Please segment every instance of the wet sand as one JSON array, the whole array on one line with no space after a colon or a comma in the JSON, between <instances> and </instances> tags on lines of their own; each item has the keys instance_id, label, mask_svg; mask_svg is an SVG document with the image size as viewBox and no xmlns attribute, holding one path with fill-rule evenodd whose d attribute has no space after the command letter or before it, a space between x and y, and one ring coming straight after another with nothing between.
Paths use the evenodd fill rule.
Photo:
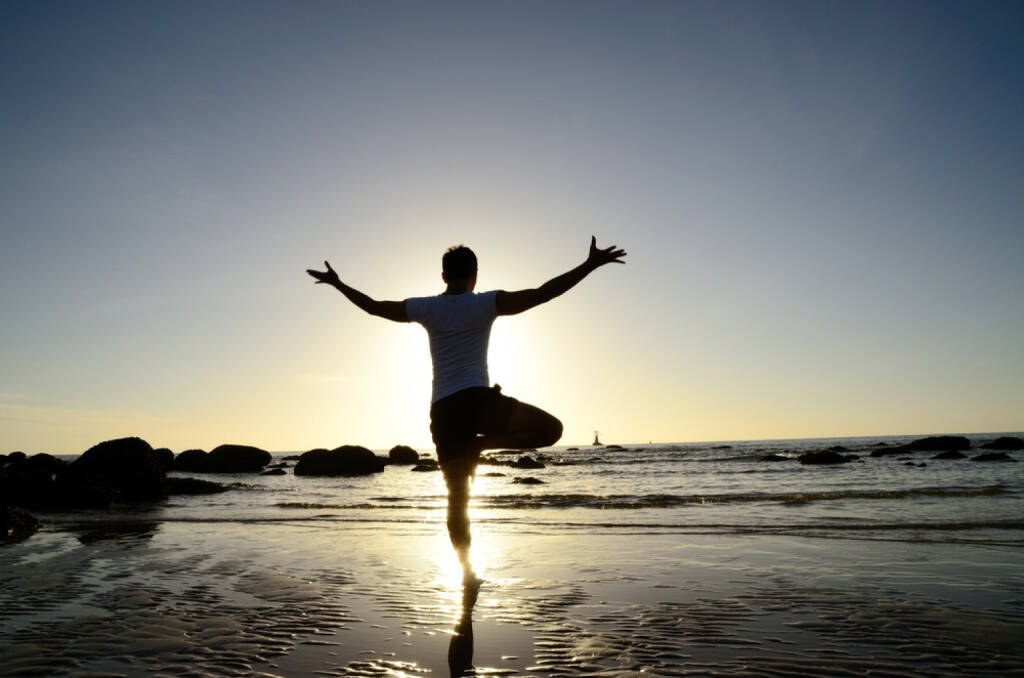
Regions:
<instances>
[{"instance_id":1,"label":"wet sand","mask_svg":"<svg viewBox=\"0 0 1024 678\"><path fill-rule=\"evenodd\" d=\"M1024 675L1024 559L1019 548L999 546L753 536L531 532L498 526L477 533L476 560L485 582L475 596L464 594L442 526L376 523L346 526L283 522L142 522L51 525L28 541L0 549L0 676L371 676L474 675L669 676Z\"/></svg>"}]
</instances>

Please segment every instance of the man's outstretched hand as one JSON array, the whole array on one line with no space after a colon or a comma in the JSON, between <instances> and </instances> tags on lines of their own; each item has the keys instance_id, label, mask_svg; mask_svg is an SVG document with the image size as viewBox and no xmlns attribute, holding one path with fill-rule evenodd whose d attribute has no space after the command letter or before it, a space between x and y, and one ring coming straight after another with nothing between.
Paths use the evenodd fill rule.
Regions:
<instances>
[{"instance_id":1,"label":"man's outstretched hand","mask_svg":"<svg viewBox=\"0 0 1024 678\"><path fill-rule=\"evenodd\" d=\"M331 267L327 261L323 261L327 271L322 272L311 269L307 269L307 273L315 279L317 284L325 283L334 286L340 285L340 280L336 272Z\"/></svg>"},{"instance_id":2,"label":"man's outstretched hand","mask_svg":"<svg viewBox=\"0 0 1024 678\"><path fill-rule=\"evenodd\" d=\"M596 268L602 265L610 263L617 263L622 264L626 263L622 259L627 253L622 249L616 249L615 245L605 248L598 248L596 244L596 237L592 236L587 263Z\"/></svg>"}]
</instances>

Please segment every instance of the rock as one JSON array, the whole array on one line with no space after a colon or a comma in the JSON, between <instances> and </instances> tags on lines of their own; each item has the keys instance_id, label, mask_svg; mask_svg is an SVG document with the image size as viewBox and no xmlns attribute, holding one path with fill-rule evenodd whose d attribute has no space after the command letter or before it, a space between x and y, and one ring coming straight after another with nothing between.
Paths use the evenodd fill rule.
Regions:
<instances>
[{"instance_id":1,"label":"rock","mask_svg":"<svg viewBox=\"0 0 1024 678\"><path fill-rule=\"evenodd\" d=\"M274 476L287 475L287 472L282 468L276 468L261 472L260 475L265 476Z\"/></svg>"},{"instance_id":2,"label":"rock","mask_svg":"<svg viewBox=\"0 0 1024 678\"><path fill-rule=\"evenodd\" d=\"M193 478L169 477L166 479L168 495L200 495L221 493L230 489L223 484L205 480Z\"/></svg>"},{"instance_id":3,"label":"rock","mask_svg":"<svg viewBox=\"0 0 1024 678\"><path fill-rule=\"evenodd\" d=\"M1024 449L1024 440L1018 437L1003 436L991 442L981 445L982 449L1003 450L1019 450Z\"/></svg>"},{"instance_id":4,"label":"rock","mask_svg":"<svg viewBox=\"0 0 1024 678\"><path fill-rule=\"evenodd\" d=\"M17 506L33 509L53 508L57 504L54 475L42 465L30 463L22 456L0 467L0 506Z\"/></svg>"},{"instance_id":5,"label":"rock","mask_svg":"<svg viewBox=\"0 0 1024 678\"><path fill-rule=\"evenodd\" d=\"M605 445L605 449L612 450L623 451L627 449L622 446L617 444L612 444L610 445ZM729 446L724 447L720 449L725 449Z\"/></svg>"},{"instance_id":6,"label":"rock","mask_svg":"<svg viewBox=\"0 0 1024 678\"><path fill-rule=\"evenodd\" d=\"M21 451L15 451L6 455L9 462L23 461L28 457L25 453Z\"/></svg>"},{"instance_id":7,"label":"rock","mask_svg":"<svg viewBox=\"0 0 1024 678\"><path fill-rule=\"evenodd\" d=\"M284 457L281 459L288 461L297 461L300 457L300 455L289 455Z\"/></svg>"},{"instance_id":8,"label":"rock","mask_svg":"<svg viewBox=\"0 0 1024 678\"><path fill-rule=\"evenodd\" d=\"M845 447L840 445L836 445L829 448L828 449L829 451L838 452L846 452L850 451Z\"/></svg>"},{"instance_id":9,"label":"rock","mask_svg":"<svg viewBox=\"0 0 1024 678\"><path fill-rule=\"evenodd\" d=\"M398 465L408 465L418 463L419 455L415 450L410 447L403 445L395 445L389 452L388 463Z\"/></svg>"},{"instance_id":10,"label":"rock","mask_svg":"<svg viewBox=\"0 0 1024 678\"><path fill-rule=\"evenodd\" d=\"M258 472L272 460L270 453L254 446L226 444L217 447L209 453L208 462L209 473L253 473Z\"/></svg>"},{"instance_id":11,"label":"rock","mask_svg":"<svg viewBox=\"0 0 1024 678\"><path fill-rule=\"evenodd\" d=\"M950 450L948 451L942 452L931 457L931 459L964 459L967 455L955 450Z\"/></svg>"},{"instance_id":12,"label":"rock","mask_svg":"<svg viewBox=\"0 0 1024 678\"><path fill-rule=\"evenodd\" d=\"M889 444L886 442L882 441L875 444L875 447L887 447Z\"/></svg>"},{"instance_id":13,"label":"rock","mask_svg":"<svg viewBox=\"0 0 1024 678\"><path fill-rule=\"evenodd\" d=\"M309 451L301 455L295 467L294 472L296 476L355 476L366 475L383 471L385 466L384 462L364 446L345 445L332 450L317 449Z\"/></svg>"},{"instance_id":14,"label":"rock","mask_svg":"<svg viewBox=\"0 0 1024 678\"><path fill-rule=\"evenodd\" d=\"M182 452L175 457L171 466L171 470L185 472L206 472L209 466L208 453L200 449L191 449Z\"/></svg>"},{"instance_id":15,"label":"rock","mask_svg":"<svg viewBox=\"0 0 1024 678\"><path fill-rule=\"evenodd\" d=\"M580 449L577 447L570 447L565 449L568 452L574 451L578 451Z\"/></svg>"},{"instance_id":16,"label":"rock","mask_svg":"<svg viewBox=\"0 0 1024 678\"><path fill-rule=\"evenodd\" d=\"M510 466L520 469L539 469L546 468L544 464L527 455L525 455L513 461Z\"/></svg>"},{"instance_id":17,"label":"rock","mask_svg":"<svg viewBox=\"0 0 1024 678\"><path fill-rule=\"evenodd\" d=\"M798 461L802 464L807 465L822 465L841 464L852 460L836 452L829 450L822 450L803 454L798 457Z\"/></svg>"},{"instance_id":18,"label":"rock","mask_svg":"<svg viewBox=\"0 0 1024 678\"><path fill-rule=\"evenodd\" d=\"M1003 452L990 452L971 457L970 461L983 462L995 461L1012 462L1018 461Z\"/></svg>"},{"instance_id":19,"label":"rock","mask_svg":"<svg viewBox=\"0 0 1024 678\"><path fill-rule=\"evenodd\" d=\"M506 474L498 472L490 472L482 474L482 477L506 477Z\"/></svg>"},{"instance_id":20,"label":"rock","mask_svg":"<svg viewBox=\"0 0 1024 678\"><path fill-rule=\"evenodd\" d=\"M783 461L787 461L790 457L772 453L774 454L768 454L760 457L759 460L769 462Z\"/></svg>"},{"instance_id":21,"label":"rock","mask_svg":"<svg viewBox=\"0 0 1024 678\"><path fill-rule=\"evenodd\" d=\"M426 461L415 466L410 470L416 472L426 472L439 471L440 467L437 462L431 461Z\"/></svg>"},{"instance_id":22,"label":"rock","mask_svg":"<svg viewBox=\"0 0 1024 678\"><path fill-rule=\"evenodd\" d=\"M15 507L0 506L0 543L7 541L20 541L32 535L39 527L39 520L32 514L23 508Z\"/></svg>"},{"instance_id":23,"label":"rock","mask_svg":"<svg viewBox=\"0 0 1024 678\"><path fill-rule=\"evenodd\" d=\"M162 464L151 446L145 441L136 437L131 437L102 442L88 450L68 466L66 470L58 475L58 482L63 478L71 484L77 479L89 485L96 484L101 478L127 502L156 500L166 496L166 475Z\"/></svg>"},{"instance_id":24,"label":"rock","mask_svg":"<svg viewBox=\"0 0 1024 678\"><path fill-rule=\"evenodd\" d=\"M513 479L513 484L526 484L531 485L544 484L544 481L533 477L517 477Z\"/></svg>"},{"instance_id":25,"label":"rock","mask_svg":"<svg viewBox=\"0 0 1024 678\"><path fill-rule=\"evenodd\" d=\"M905 451L935 451L958 450L970 449L971 445L967 438L960 436L935 436L915 440L901 447Z\"/></svg>"},{"instance_id":26,"label":"rock","mask_svg":"<svg viewBox=\"0 0 1024 678\"><path fill-rule=\"evenodd\" d=\"M719 446L714 446L709 449L716 450L728 450L733 449L733 445L717 445Z\"/></svg>"},{"instance_id":27,"label":"rock","mask_svg":"<svg viewBox=\"0 0 1024 678\"><path fill-rule=\"evenodd\" d=\"M52 455L45 453L39 453L27 458L24 462L31 467L52 475L55 475L67 467L68 462L58 459Z\"/></svg>"},{"instance_id":28,"label":"rock","mask_svg":"<svg viewBox=\"0 0 1024 678\"><path fill-rule=\"evenodd\" d=\"M153 451L157 454L158 458L166 471L171 470L174 458L173 452L168 448L158 448Z\"/></svg>"}]
</instances>

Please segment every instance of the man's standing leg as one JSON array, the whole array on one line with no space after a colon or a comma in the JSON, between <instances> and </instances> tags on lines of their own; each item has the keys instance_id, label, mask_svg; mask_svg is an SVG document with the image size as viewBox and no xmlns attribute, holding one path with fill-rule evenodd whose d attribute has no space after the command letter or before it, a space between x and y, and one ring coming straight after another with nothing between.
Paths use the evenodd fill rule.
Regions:
<instances>
[{"instance_id":1,"label":"man's standing leg","mask_svg":"<svg viewBox=\"0 0 1024 678\"><path fill-rule=\"evenodd\" d=\"M462 568L464 581L476 579L470 560L471 534L468 507L470 495L470 480L475 474L475 469L480 450L474 443L467 443L461 454L457 454L445 461L441 465L448 491L447 524L450 539Z\"/></svg>"}]
</instances>

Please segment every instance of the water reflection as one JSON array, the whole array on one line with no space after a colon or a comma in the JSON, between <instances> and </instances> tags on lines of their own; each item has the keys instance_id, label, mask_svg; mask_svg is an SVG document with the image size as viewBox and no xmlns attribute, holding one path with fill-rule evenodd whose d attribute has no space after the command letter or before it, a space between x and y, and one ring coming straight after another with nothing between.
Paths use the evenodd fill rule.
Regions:
<instances>
[{"instance_id":1,"label":"water reflection","mask_svg":"<svg viewBox=\"0 0 1024 678\"><path fill-rule=\"evenodd\" d=\"M476 674L473 671L473 640L472 613L477 600L481 582L476 580L464 585L463 590L461 615L456 625L449 645L448 660L450 675L454 678Z\"/></svg>"}]
</instances>

